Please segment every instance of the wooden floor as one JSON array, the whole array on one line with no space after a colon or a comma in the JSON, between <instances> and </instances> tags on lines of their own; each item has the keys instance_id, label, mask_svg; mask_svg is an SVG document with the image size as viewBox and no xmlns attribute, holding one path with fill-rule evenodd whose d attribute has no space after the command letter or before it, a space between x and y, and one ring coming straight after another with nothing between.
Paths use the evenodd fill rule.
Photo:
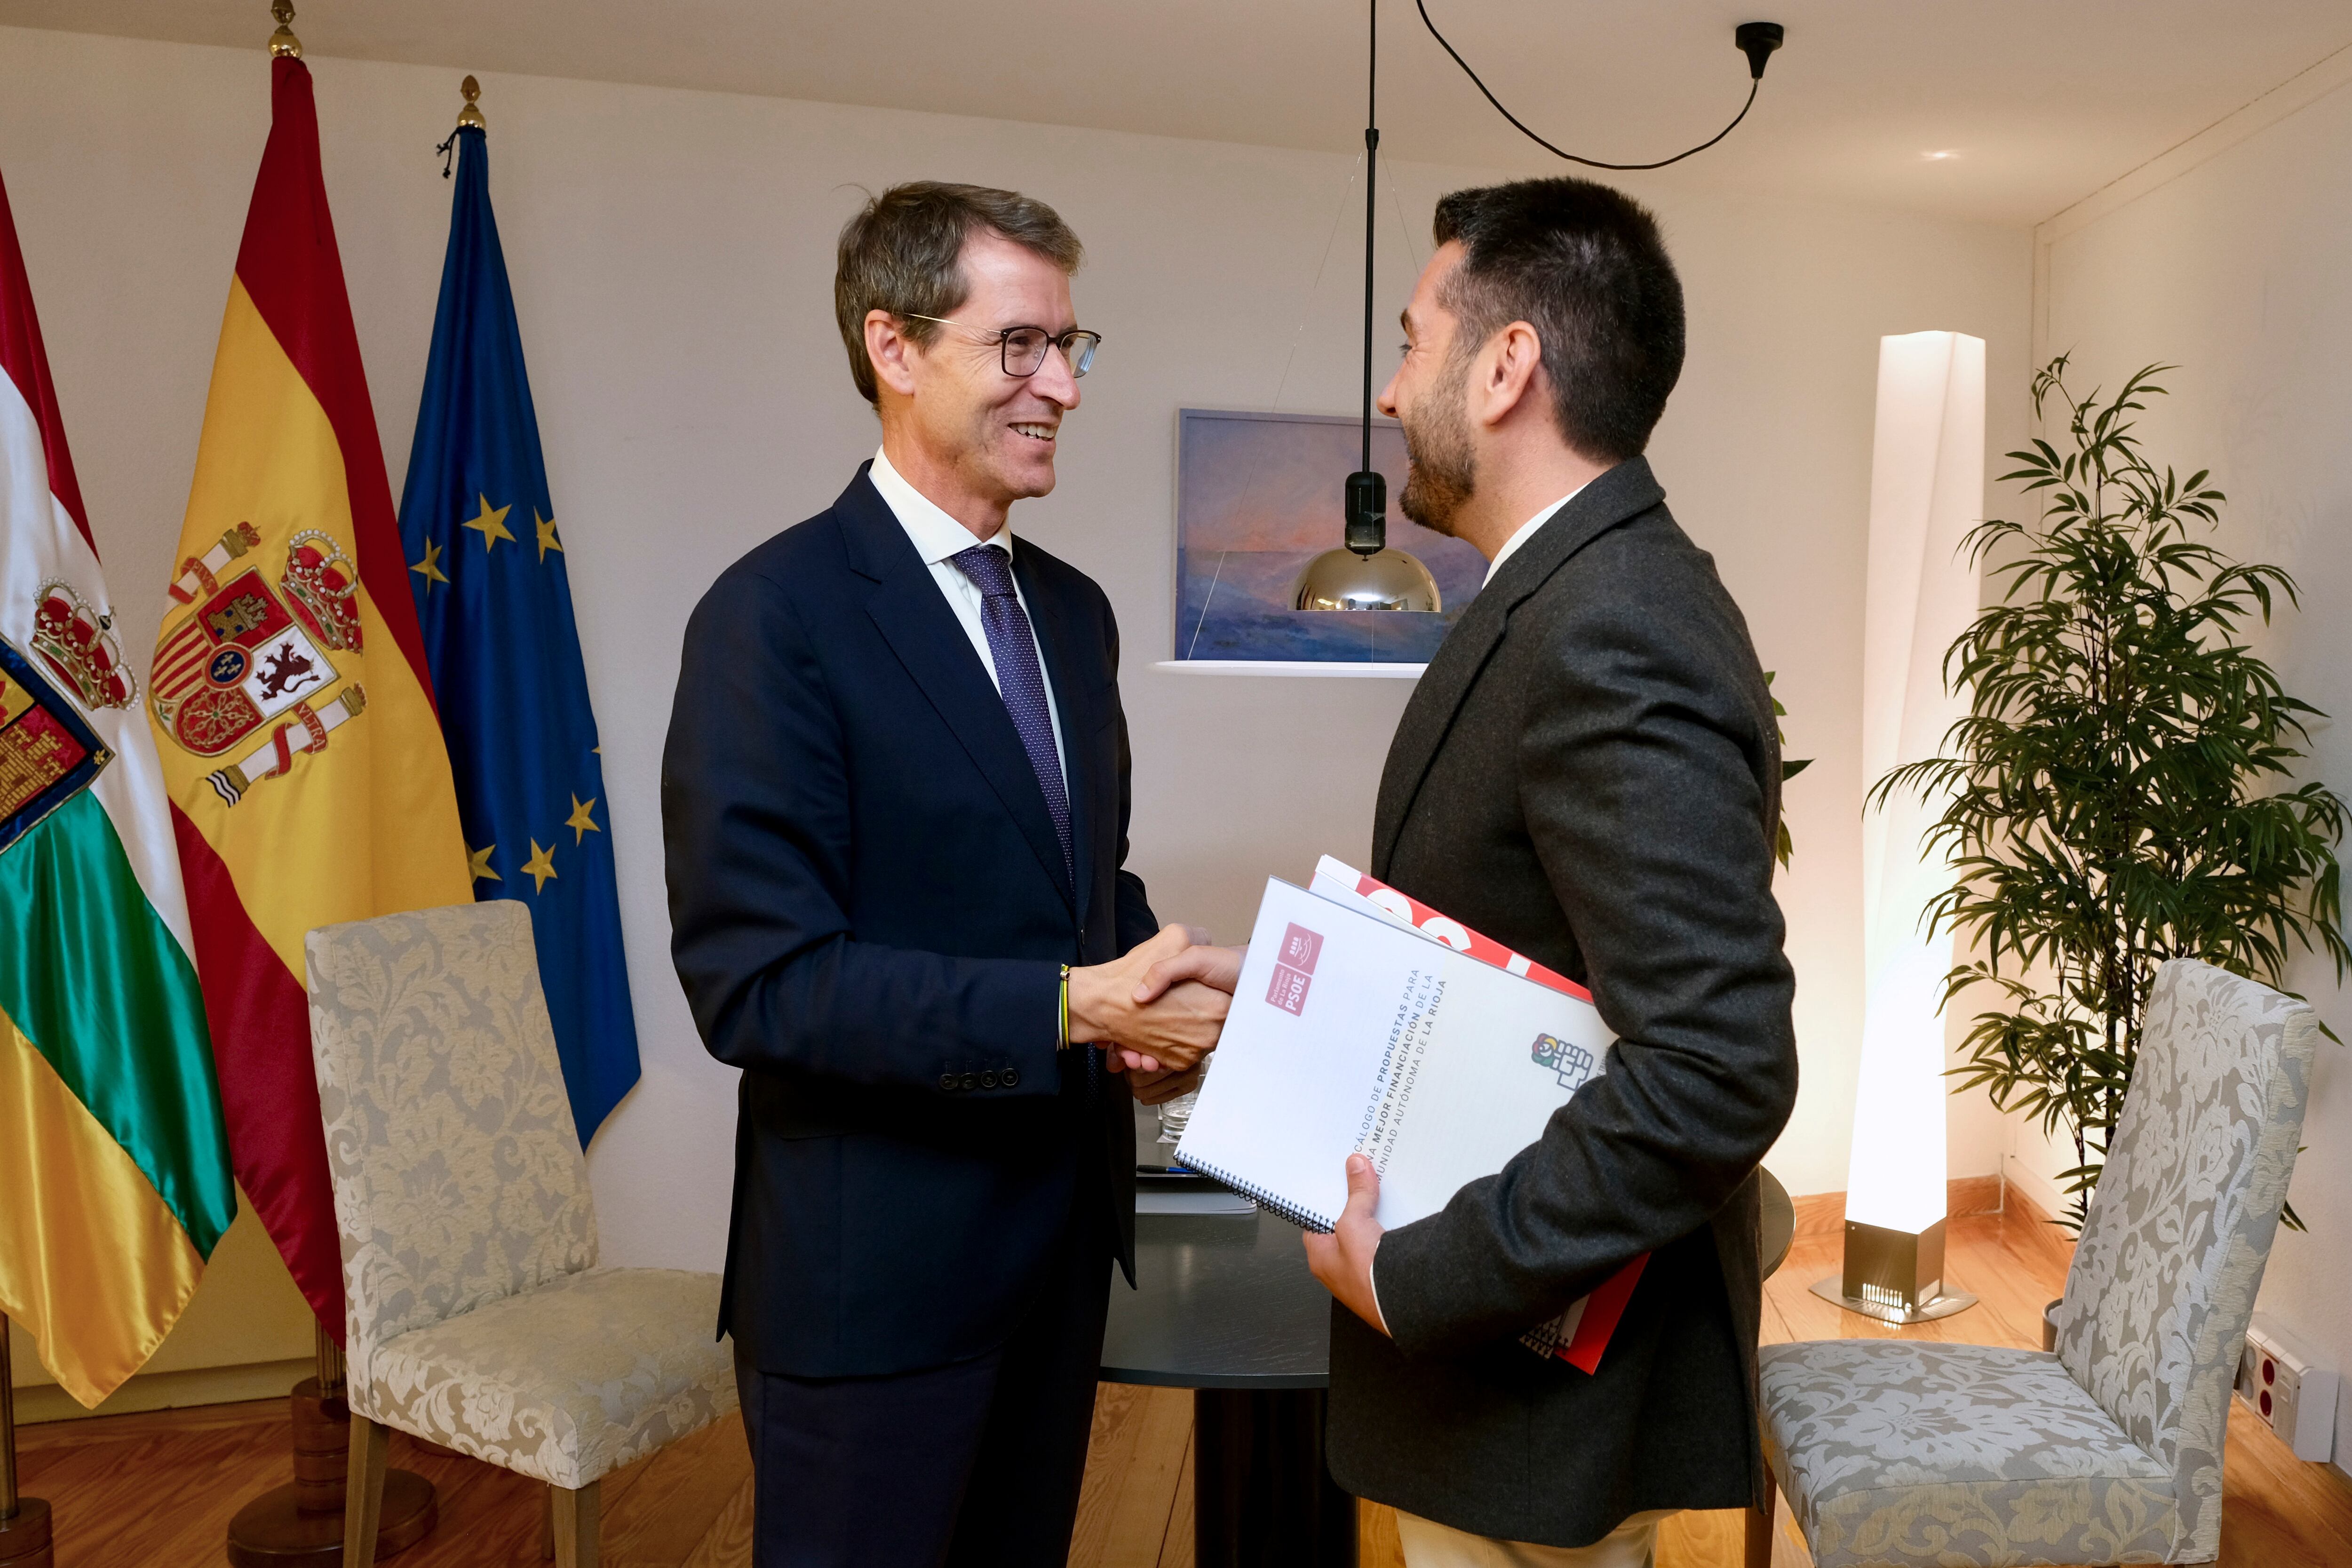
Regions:
<instances>
[{"instance_id":1,"label":"wooden floor","mask_svg":"<svg viewBox=\"0 0 2352 1568\"><path fill-rule=\"evenodd\" d=\"M57 1568L223 1563L226 1521L249 1496L291 1478L282 1401L51 1424L19 1433L25 1490L49 1500L58 1527ZM2038 1347L2040 1308L2061 1289L2068 1253L2052 1232L2029 1215L1963 1216L1948 1223L1949 1271L1957 1285L1982 1295L1980 1306L1948 1320L1899 1331L1838 1310L1806 1289L1838 1266L1838 1226L1810 1222L1801 1205L1801 1234L1787 1262L1766 1288L1764 1340L1896 1336ZM1071 1568L1175 1568L1192 1563L1191 1406L1188 1394L1106 1384L1100 1391ZM732 1418L604 1480L604 1562L611 1568L749 1568L750 1466L740 1425ZM2352 1562L2352 1489L2325 1466L2302 1463L2234 1401L2226 1467L2221 1563L2232 1568L2339 1568ZM431 1538L391 1561L398 1568L531 1568L538 1563L540 1488L510 1474L395 1436L392 1461L428 1476L439 1489L441 1521ZM1658 1568L1737 1568L1743 1519L1729 1512L1678 1515L1663 1529ZM1402 1564L1389 1510L1363 1504L1361 1560L1367 1568ZM1774 1568L1808 1568L1811 1560L1782 1510Z\"/></svg>"}]
</instances>

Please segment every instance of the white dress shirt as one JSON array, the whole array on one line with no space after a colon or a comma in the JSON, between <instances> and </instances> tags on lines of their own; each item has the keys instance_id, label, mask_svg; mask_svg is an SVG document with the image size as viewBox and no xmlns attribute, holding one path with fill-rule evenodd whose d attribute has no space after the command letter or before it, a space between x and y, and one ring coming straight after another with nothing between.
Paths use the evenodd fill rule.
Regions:
<instances>
[{"instance_id":1,"label":"white dress shirt","mask_svg":"<svg viewBox=\"0 0 2352 1568\"><path fill-rule=\"evenodd\" d=\"M1541 525L1586 487L1580 487L1539 510L1507 539L1491 560L1488 572L1481 584L1490 583L1507 560L1528 540Z\"/></svg>"},{"instance_id":2,"label":"white dress shirt","mask_svg":"<svg viewBox=\"0 0 2352 1568\"><path fill-rule=\"evenodd\" d=\"M983 593L949 559L980 542L1011 554L1013 533L1008 521L984 542L909 484L877 447L868 476L924 562L1000 694L1002 688L982 617ZM1058 763L1063 771L1066 795L1070 786L1057 705L1049 668L1035 636L1034 618L1015 578L1014 591L1024 616L1030 619Z\"/></svg>"}]
</instances>

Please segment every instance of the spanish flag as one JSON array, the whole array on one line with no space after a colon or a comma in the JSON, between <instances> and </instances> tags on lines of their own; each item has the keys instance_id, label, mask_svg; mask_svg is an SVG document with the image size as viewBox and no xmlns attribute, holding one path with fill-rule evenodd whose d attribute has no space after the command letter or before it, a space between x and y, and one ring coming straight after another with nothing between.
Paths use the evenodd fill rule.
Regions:
<instances>
[{"instance_id":1,"label":"spanish flag","mask_svg":"<svg viewBox=\"0 0 2352 1568\"><path fill-rule=\"evenodd\" d=\"M138 711L139 681L122 651L65 437L5 188L0 186L0 1310L24 1323L62 1387L93 1406L145 1363L176 1320L236 1209L170 813L153 741Z\"/></svg>"},{"instance_id":2,"label":"spanish flag","mask_svg":"<svg viewBox=\"0 0 2352 1568\"><path fill-rule=\"evenodd\" d=\"M302 952L305 932L319 926L473 900L459 817L321 175L312 79L298 57L273 58L273 115L225 313L182 542L152 667L148 706L169 786L236 1175L322 1323L339 1339L344 1326L341 1262L310 1050Z\"/></svg>"}]
</instances>

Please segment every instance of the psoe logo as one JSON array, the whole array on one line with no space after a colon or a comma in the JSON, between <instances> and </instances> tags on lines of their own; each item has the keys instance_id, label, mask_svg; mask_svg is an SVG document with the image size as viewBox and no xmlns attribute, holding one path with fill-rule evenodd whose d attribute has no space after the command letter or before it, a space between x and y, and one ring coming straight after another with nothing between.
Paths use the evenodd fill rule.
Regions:
<instances>
[{"instance_id":1,"label":"psoe logo","mask_svg":"<svg viewBox=\"0 0 2352 1568\"><path fill-rule=\"evenodd\" d=\"M1270 1005L1295 1015L1301 1016L1324 937L1297 923L1291 921L1276 951L1276 958L1265 999Z\"/></svg>"},{"instance_id":2,"label":"psoe logo","mask_svg":"<svg viewBox=\"0 0 2352 1568\"><path fill-rule=\"evenodd\" d=\"M1591 1052L1583 1047L1561 1040L1549 1034L1540 1034L1536 1037L1530 1058L1538 1066L1554 1071L1562 1086L1575 1089L1592 1078L1596 1059Z\"/></svg>"}]
</instances>

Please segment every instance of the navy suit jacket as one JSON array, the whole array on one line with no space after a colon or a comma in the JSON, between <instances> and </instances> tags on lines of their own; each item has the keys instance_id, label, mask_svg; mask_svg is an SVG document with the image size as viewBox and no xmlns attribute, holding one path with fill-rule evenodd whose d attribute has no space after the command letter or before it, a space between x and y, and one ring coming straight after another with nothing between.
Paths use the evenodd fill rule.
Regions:
<instances>
[{"instance_id":1,"label":"navy suit jacket","mask_svg":"<svg viewBox=\"0 0 2352 1568\"><path fill-rule=\"evenodd\" d=\"M1071 1224L1083 1164L1103 1173L1083 1190L1113 1212L1079 1234L1109 1234L1132 1276L1134 1163L1130 1091L1087 1047L1059 1050L1060 965L1108 962L1157 930L1140 880L1126 870L1129 754L1116 679L1118 638L1109 603L1089 577L1021 539L1013 559L1058 707L1072 813L1075 886L1028 759L996 688L924 562L862 469L831 509L769 540L723 573L690 617L663 767L662 795L674 961L707 1048L741 1070L733 1212L720 1325L761 1370L805 1377L884 1373L944 1364L1000 1344Z\"/></svg>"}]
</instances>

